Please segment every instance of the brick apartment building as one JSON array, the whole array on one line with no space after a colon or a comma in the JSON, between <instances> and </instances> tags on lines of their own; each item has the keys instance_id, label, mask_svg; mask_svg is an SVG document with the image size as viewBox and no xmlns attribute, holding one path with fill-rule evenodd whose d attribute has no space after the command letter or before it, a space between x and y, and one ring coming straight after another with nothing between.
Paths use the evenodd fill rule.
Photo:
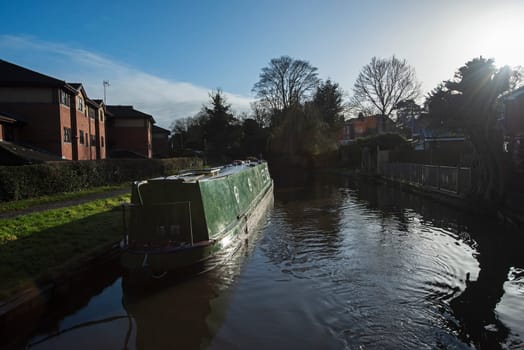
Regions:
<instances>
[{"instance_id":1,"label":"brick apartment building","mask_svg":"<svg viewBox=\"0 0 524 350\"><path fill-rule=\"evenodd\" d=\"M153 126L152 132L152 136L153 158L165 158L169 157L170 152L169 151L169 137L171 133L169 130L157 126Z\"/></svg>"},{"instance_id":2,"label":"brick apartment building","mask_svg":"<svg viewBox=\"0 0 524 350\"><path fill-rule=\"evenodd\" d=\"M0 142L12 142L21 144L56 155L62 159L75 160L102 159L106 157L105 143L104 110L103 106L89 99L81 84L69 84L64 81L0 60Z\"/></svg>"},{"instance_id":3,"label":"brick apartment building","mask_svg":"<svg viewBox=\"0 0 524 350\"><path fill-rule=\"evenodd\" d=\"M153 154L153 144L152 129L155 122L154 118L150 115L137 110L130 105L107 105L107 125L106 129L108 144L108 154L111 158L122 157L131 157L152 158Z\"/></svg>"}]
</instances>

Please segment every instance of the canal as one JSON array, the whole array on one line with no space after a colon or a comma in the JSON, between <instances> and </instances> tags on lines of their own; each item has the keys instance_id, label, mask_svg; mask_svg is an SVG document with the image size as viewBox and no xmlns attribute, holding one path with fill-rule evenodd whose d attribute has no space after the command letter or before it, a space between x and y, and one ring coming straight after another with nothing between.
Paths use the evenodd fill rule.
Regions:
<instances>
[{"instance_id":1,"label":"canal","mask_svg":"<svg viewBox=\"0 0 524 350\"><path fill-rule=\"evenodd\" d=\"M92 275L70 292L68 297L55 301L31 334L23 335L20 346L32 349L386 349L524 349L524 260L522 236L493 222L391 187L327 175L307 176L276 178L275 204L267 219L245 249L232 260L207 274L143 293L123 291L118 265L108 266Z\"/></svg>"}]
</instances>

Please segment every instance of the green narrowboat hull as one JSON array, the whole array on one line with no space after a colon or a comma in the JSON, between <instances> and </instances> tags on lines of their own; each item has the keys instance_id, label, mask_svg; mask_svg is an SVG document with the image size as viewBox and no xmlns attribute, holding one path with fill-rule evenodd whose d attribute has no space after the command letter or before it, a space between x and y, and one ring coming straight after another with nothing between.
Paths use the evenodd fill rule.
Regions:
<instances>
[{"instance_id":1,"label":"green narrowboat hull","mask_svg":"<svg viewBox=\"0 0 524 350\"><path fill-rule=\"evenodd\" d=\"M154 179L134 183L130 207L125 211L126 231L122 245L121 264L128 275L133 274L141 277L138 279L161 278L171 272L189 270L198 273L207 271L230 257L248 240L250 235L273 202L273 183L270 177L266 162L247 165L225 167L218 170L214 169L211 173L190 172L185 175Z\"/></svg>"}]
</instances>

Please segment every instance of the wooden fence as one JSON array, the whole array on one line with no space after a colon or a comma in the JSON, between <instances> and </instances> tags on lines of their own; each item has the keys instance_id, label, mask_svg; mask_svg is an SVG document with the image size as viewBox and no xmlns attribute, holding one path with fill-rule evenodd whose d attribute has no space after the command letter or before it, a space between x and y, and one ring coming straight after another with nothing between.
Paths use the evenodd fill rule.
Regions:
<instances>
[{"instance_id":1,"label":"wooden fence","mask_svg":"<svg viewBox=\"0 0 524 350\"><path fill-rule=\"evenodd\" d=\"M379 174L385 178L391 180L433 190L459 195L465 195L469 193L471 189L471 169L464 167L456 167L418 164L412 163L395 163L383 162L379 168Z\"/></svg>"}]
</instances>

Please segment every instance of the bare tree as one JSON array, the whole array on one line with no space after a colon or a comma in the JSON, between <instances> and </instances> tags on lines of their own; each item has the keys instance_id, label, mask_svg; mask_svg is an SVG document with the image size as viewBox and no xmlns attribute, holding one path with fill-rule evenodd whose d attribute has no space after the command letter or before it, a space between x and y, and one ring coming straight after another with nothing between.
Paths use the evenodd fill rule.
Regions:
<instances>
[{"instance_id":1,"label":"bare tree","mask_svg":"<svg viewBox=\"0 0 524 350\"><path fill-rule=\"evenodd\" d=\"M318 85L317 68L310 65L308 61L296 60L288 56L283 56L271 60L268 67L263 67L260 75L260 79L254 86L252 90L264 105L271 110L285 110L293 106L300 104L314 88Z\"/></svg>"},{"instance_id":2,"label":"bare tree","mask_svg":"<svg viewBox=\"0 0 524 350\"><path fill-rule=\"evenodd\" d=\"M271 115L270 111L266 108L265 108L264 104L259 101L256 101L251 103L252 114L251 118L255 120L259 127L266 127L270 126L271 122Z\"/></svg>"},{"instance_id":3,"label":"bare tree","mask_svg":"<svg viewBox=\"0 0 524 350\"><path fill-rule=\"evenodd\" d=\"M416 99L420 94L420 90L421 84L417 81L414 68L409 65L405 59L400 60L393 56L388 59L373 57L370 63L363 67L354 85L353 90L354 95L351 100L352 107L360 111L366 111L373 110L383 116L389 117L397 104L403 100Z\"/></svg>"}]
</instances>

